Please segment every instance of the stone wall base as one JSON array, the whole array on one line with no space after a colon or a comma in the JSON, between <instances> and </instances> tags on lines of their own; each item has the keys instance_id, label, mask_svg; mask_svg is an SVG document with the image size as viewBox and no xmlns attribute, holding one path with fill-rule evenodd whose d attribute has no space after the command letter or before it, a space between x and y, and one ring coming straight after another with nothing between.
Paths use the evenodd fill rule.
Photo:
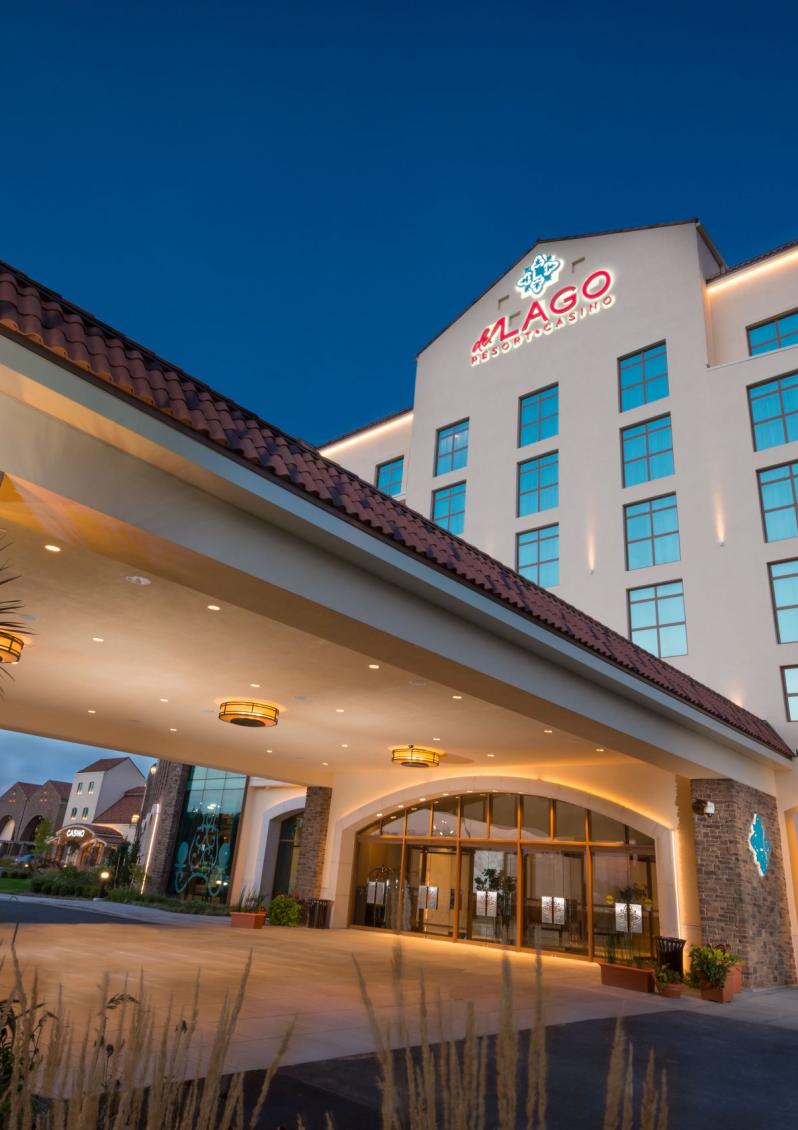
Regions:
<instances>
[{"instance_id":1,"label":"stone wall base","mask_svg":"<svg viewBox=\"0 0 798 1130\"><path fill-rule=\"evenodd\" d=\"M329 787L309 786L307 791L294 892L296 898L302 900L316 898L320 895L332 791Z\"/></svg>"}]
</instances>

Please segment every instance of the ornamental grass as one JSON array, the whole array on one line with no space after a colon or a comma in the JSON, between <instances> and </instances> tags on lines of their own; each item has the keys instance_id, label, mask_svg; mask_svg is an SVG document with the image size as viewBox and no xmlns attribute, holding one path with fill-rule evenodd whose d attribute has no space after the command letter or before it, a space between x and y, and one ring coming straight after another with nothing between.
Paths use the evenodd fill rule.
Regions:
<instances>
[{"instance_id":1,"label":"ornamental grass","mask_svg":"<svg viewBox=\"0 0 798 1130\"><path fill-rule=\"evenodd\" d=\"M245 1109L243 1073L225 1074L224 1063L246 993L249 960L234 991L225 999L210 1049L196 1046L201 992L198 979L191 1009L184 1015L168 1000L165 1011L154 1008L142 979L113 994L107 976L100 982L94 1027L79 1032L68 1020L61 997L47 1006L41 1001L36 974L26 978L12 946L9 959L14 987L0 1004L0 1127L4 1130L264 1130L275 1126L263 1113L268 1090L292 1037L290 1025L249 1109ZM355 960L355 970L374 1041L380 1102L373 1130L546 1130L549 1114L547 1096L547 1059L542 956L536 955L531 993L514 986L509 959L504 957L498 1031L495 1037L480 1035L476 1009L467 1005L464 1037L454 1037L445 1002L438 996L431 1001L422 970L419 980L417 1005L407 1006L408 983L400 944L392 955L393 1019L381 1021L363 972ZM610 1056L602 1130L668 1130L667 1080L664 1070L657 1072L652 1050L642 1083L634 1079L633 1048L618 1020ZM279 1130L337 1130L333 1111L319 1127L306 1126L300 1115ZM517 1009L531 1006L533 1019L528 1039L519 1038Z\"/></svg>"}]
</instances>

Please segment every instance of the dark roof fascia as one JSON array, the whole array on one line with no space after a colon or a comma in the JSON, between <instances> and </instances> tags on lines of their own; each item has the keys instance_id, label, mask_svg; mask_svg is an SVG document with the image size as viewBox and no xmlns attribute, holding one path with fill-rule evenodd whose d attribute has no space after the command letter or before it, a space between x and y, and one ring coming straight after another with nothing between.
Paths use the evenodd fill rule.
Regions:
<instances>
[{"instance_id":1,"label":"dark roof fascia","mask_svg":"<svg viewBox=\"0 0 798 1130\"><path fill-rule=\"evenodd\" d=\"M353 438L374 428L379 427L403 416L414 413L414 405L408 407L394 412L361 426L318 445L316 449L321 453L325 449L332 447L346 440Z\"/></svg>"},{"instance_id":2,"label":"dark roof fascia","mask_svg":"<svg viewBox=\"0 0 798 1130\"><path fill-rule=\"evenodd\" d=\"M559 243L581 239L594 238L626 234L692 224L700 227L700 221L696 218L686 220L668 221L657 224L584 233L583 234L538 238L528 250L517 257L486 287L463 309L456 315L422 347L417 352L417 359L424 352L470 310L520 262L529 256L538 247L544 244Z\"/></svg>"}]
</instances>

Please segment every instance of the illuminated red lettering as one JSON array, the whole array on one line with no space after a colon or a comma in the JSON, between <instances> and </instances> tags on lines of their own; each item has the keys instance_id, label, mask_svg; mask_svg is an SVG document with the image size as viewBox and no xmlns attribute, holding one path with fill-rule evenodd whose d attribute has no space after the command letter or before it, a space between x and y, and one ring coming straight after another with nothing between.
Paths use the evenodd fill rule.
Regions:
<instances>
[{"instance_id":1,"label":"illuminated red lettering","mask_svg":"<svg viewBox=\"0 0 798 1130\"><path fill-rule=\"evenodd\" d=\"M577 292L575 286L567 286L558 291L551 299L549 304L552 312L556 314L563 314L573 309L577 302ZM562 298L562 303L560 304L561 296L566 296Z\"/></svg>"},{"instance_id":2,"label":"illuminated red lettering","mask_svg":"<svg viewBox=\"0 0 798 1130\"><path fill-rule=\"evenodd\" d=\"M589 275L582 284L581 289L583 296L587 299L598 299L608 291L612 284L612 277L608 271L601 269ZM590 287L594 282L598 283L596 287Z\"/></svg>"},{"instance_id":3,"label":"illuminated red lettering","mask_svg":"<svg viewBox=\"0 0 798 1130\"><path fill-rule=\"evenodd\" d=\"M531 305L528 312L522 328L523 333L535 319L540 318L545 322L549 321L548 316L543 309L539 301L535 300Z\"/></svg>"}]
</instances>

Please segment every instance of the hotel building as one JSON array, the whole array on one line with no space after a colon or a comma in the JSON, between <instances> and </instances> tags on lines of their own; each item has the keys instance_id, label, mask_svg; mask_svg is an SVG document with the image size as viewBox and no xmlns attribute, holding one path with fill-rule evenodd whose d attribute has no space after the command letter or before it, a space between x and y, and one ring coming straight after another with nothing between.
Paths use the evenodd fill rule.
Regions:
<instances>
[{"instance_id":1,"label":"hotel building","mask_svg":"<svg viewBox=\"0 0 798 1130\"><path fill-rule=\"evenodd\" d=\"M19 595L36 619L36 635L0 638L0 657L20 661L3 705L5 727L163 759L147 785L140 832L146 883L192 893L259 887L333 900L332 924L492 945L529 946L539 930L545 950L586 958L605 956L621 940L636 954L651 954L657 934L728 943L742 954L747 985L772 985L795 980L794 742L786 712L798 647L790 639L788 562L796 502L791 492L790 250L737 270L726 268L699 224L540 243L420 354L414 409L318 451L290 436L13 268L0 264L0 518L13 545Z\"/></svg>"}]
</instances>

